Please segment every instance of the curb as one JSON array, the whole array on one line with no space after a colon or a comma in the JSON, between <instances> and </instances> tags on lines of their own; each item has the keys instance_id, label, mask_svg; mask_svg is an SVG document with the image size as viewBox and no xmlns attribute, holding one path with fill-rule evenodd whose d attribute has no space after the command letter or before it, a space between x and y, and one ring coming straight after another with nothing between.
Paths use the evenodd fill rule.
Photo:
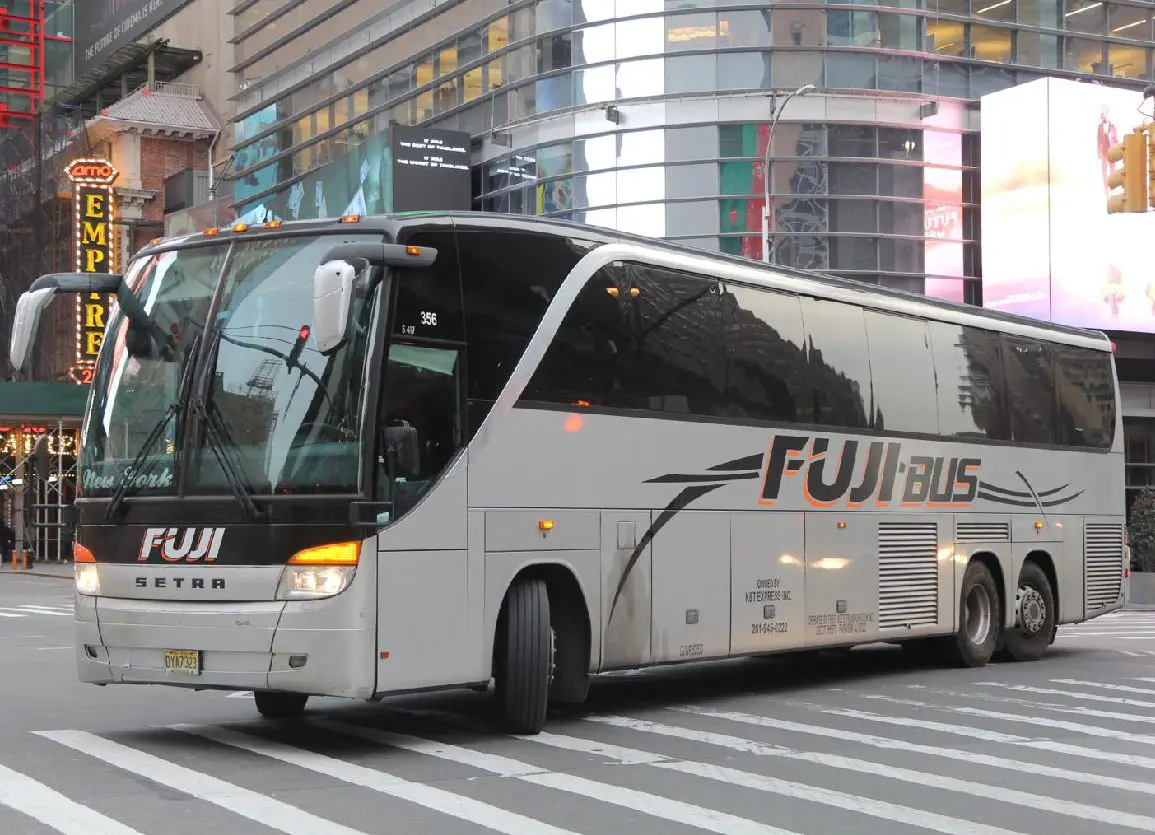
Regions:
<instances>
[{"instance_id":1,"label":"curb","mask_svg":"<svg viewBox=\"0 0 1155 835\"><path fill-rule=\"evenodd\" d=\"M75 575L69 574L63 574L51 572L40 571L34 570L20 571L4 570L0 572L0 576L35 577L55 579L73 580Z\"/></svg>"}]
</instances>

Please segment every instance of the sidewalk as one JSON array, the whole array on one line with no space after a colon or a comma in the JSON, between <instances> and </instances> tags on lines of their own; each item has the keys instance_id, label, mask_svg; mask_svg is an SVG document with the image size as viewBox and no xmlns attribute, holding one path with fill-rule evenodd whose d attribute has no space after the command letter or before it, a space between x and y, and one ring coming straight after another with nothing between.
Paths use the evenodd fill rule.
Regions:
<instances>
[{"instance_id":1,"label":"sidewalk","mask_svg":"<svg viewBox=\"0 0 1155 835\"><path fill-rule=\"evenodd\" d=\"M73 565L72 560L58 562L54 561L34 562L35 567L25 570L13 568L10 561L0 564L0 576L8 575L26 577L37 577L68 580L74 580Z\"/></svg>"}]
</instances>

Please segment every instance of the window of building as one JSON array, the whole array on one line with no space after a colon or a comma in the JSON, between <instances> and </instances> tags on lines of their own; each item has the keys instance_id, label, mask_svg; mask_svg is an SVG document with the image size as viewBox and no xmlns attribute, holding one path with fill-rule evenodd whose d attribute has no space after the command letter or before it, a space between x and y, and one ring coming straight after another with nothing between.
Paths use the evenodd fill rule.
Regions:
<instances>
[{"instance_id":1,"label":"window of building","mask_svg":"<svg viewBox=\"0 0 1155 835\"><path fill-rule=\"evenodd\" d=\"M982 60L1009 63L1012 56L1012 30L980 25L970 25L971 57Z\"/></svg>"}]
</instances>

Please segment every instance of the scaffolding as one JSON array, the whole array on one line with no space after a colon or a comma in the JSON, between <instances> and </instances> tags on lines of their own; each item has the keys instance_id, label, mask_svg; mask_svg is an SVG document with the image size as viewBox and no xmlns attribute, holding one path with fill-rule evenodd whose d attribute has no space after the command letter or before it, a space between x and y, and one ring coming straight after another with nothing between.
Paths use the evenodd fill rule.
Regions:
<instances>
[{"instance_id":1,"label":"scaffolding","mask_svg":"<svg viewBox=\"0 0 1155 835\"><path fill-rule=\"evenodd\" d=\"M8 344L16 301L37 277L45 273L72 270L72 198L63 172L68 158L90 154L83 115L78 107L50 103L33 116L25 127L0 132L0 344ZM38 361L29 376L34 379L63 379L68 367L56 368L52 351L37 351ZM46 327L47 340L53 340L55 327Z\"/></svg>"},{"instance_id":2,"label":"scaffolding","mask_svg":"<svg viewBox=\"0 0 1155 835\"><path fill-rule=\"evenodd\" d=\"M8 530L5 554L15 567L30 568L37 562L66 562L72 559L72 522L67 514L76 497L76 476L79 427L76 419L57 418L39 421L24 418L0 427L0 505L3 509L3 520Z\"/></svg>"}]
</instances>

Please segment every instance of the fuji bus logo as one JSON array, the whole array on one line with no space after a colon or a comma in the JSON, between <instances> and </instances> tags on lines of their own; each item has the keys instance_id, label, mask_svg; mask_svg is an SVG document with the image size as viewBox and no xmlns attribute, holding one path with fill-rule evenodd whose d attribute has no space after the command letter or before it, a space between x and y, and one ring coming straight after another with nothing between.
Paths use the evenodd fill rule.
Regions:
<instances>
[{"instance_id":1,"label":"fuji bus logo","mask_svg":"<svg viewBox=\"0 0 1155 835\"><path fill-rule=\"evenodd\" d=\"M167 562L196 562L202 560L212 562L217 559L225 530L223 527L189 528L146 528L137 560L145 563L158 549L161 558Z\"/></svg>"}]
</instances>

